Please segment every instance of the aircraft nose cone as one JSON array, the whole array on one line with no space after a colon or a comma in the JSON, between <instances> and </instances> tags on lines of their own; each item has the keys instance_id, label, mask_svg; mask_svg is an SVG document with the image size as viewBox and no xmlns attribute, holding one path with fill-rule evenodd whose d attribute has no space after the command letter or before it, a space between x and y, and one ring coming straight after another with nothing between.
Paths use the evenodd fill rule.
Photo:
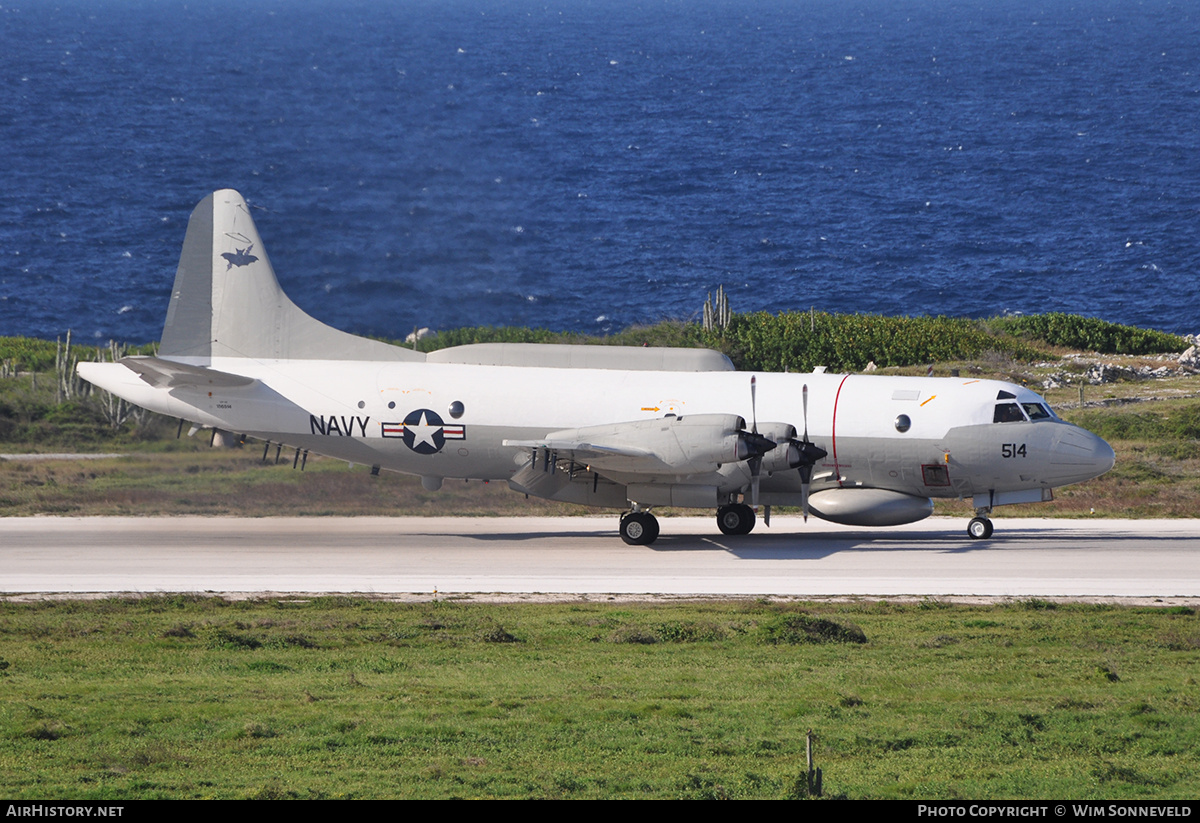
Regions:
<instances>
[{"instance_id":1,"label":"aircraft nose cone","mask_svg":"<svg viewBox=\"0 0 1200 823\"><path fill-rule=\"evenodd\" d=\"M1084 429L1071 425L1064 425L1056 436L1051 452L1051 464L1067 482L1078 482L1099 476L1110 470L1115 463L1115 454L1111 446L1098 436Z\"/></svg>"}]
</instances>

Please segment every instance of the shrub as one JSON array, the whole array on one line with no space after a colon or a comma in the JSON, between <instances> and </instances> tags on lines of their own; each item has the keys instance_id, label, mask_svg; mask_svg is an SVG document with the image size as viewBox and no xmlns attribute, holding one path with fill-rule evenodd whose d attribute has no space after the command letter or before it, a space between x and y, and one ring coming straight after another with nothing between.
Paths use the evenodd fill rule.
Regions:
<instances>
[{"instance_id":1,"label":"shrub","mask_svg":"<svg viewBox=\"0 0 1200 823\"><path fill-rule=\"evenodd\" d=\"M852 624L841 624L827 619L801 614L787 615L763 625L761 631L764 642L773 644L846 643L862 644L868 641L861 628Z\"/></svg>"},{"instance_id":2,"label":"shrub","mask_svg":"<svg viewBox=\"0 0 1200 823\"><path fill-rule=\"evenodd\" d=\"M1136 355L1181 351L1186 348L1186 341L1177 335L1104 321L1096 318L1054 312L1043 314L992 319L992 325L1007 333L1029 339L1038 339L1053 345L1102 353Z\"/></svg>"}]
</instances>

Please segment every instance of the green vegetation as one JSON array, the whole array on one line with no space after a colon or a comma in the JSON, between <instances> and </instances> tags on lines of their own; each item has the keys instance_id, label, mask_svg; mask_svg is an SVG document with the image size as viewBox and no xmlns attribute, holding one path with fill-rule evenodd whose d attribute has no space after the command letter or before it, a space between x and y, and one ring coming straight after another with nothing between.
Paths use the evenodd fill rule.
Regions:
<instances>
[{"instance_id":1,"label":"green vegetation","mask_svg":"<svg viewBox=\"0 0 1200 823\"><path fill-rule=\"evenodd\" d=\"M480 342L530 342L714 348L728 355L739 369L763 371L809 371L823 365L834 371L861 371L870 361L881 367L972 359L989 352L1026 360L1048 355L1045 347L992 327L995 322L939 317L898 317L801 312L759 313L733 315L727 327L708 330L695 323L664 322L648 327L636 327L602 338L556 333L540 329L478 327L441 332L420 342L419 349L428 350Z\"/></svg>"},{"instance_id":2,"label":"green vegetation","mask_svg":"<svg viewBox=\"0 0 1200 823\"><path fill-rule=\"evenodd\" d=\"M1168 439L1180 441L1200 441L1200 404L1161 404L1150 410L1126 410L1119 413L1100 410L1083 411L1075 415L1075 422L1107 439L1148 441Z\"/></svg>"},{"instance_id":3,"label":"green vegetation","mask_svg":"<svg viewBox=\"0 0 1200 823\"><path fill-rule=\"evenodd\" d=\"M1182 351L1186 346L1184 339L1176 335L1103 321L1099 319L1060 313L995 318L988 322L993 328L1004 333L1065 348L1108 354L1142 355L1171 351Z\"/></svg>"},{"instance_id":4,"label":"green vegetation","mask_svg":"<svg viewBox=\"0 0 1200 823\"><path fill-rule=\"evenodd\" d=\"M1014 339L991 334L982 322L942 317L891 317L872 315L834 315L822 313L789 313L774 315L761 313L736 315L720 341L724 350L742 368L767 371L809 371L822 364L834 371L860 371L873 361L879 367L901 366L978 358L986 352L997 352L1016 359L1036 359L1040 353L1039 349Z\"/></svg>"},{"instance_id":5,"label":"green vegetation","mask_svg":"<svg viewBox=\"0 0 1200 823\"><path fill-rule=\"evenodd\" d=\"M53 342L33 338L0 336L0 362L4 366L3 376L9 376L18 372L53 372L56 367L56 358L61 354L83 361L101 361L110 359L114 344L110 340L102 346L79 346L78 341L71 347L70 333L68 332L65 342L61 339ZM122 344L117 347L121 354L151 354L155 348L154 344L130 347Z\"/></svg>"},{"instance_id":6,"label":"green vegetation","mask_svg":"<svg viewBox=\"0 0 1200 823\"><path fill-rule=\"evenodd\" d=\"M21 371L49 371L55 368L56 343L32 338L18 337L0 337L0 360L6 367L5 373Z\"/></svg>"},{"instance_id":7,"label":"green vegetation","mask_svg":"<svg viewBox=\"0 0 1200 823\"><path fill-rule=\"evenodd\" d=\"M1179 336L1074 315L1056 314L995 318L983 321L942 317L901 317L803 312L734 314L727 327L707 330L697 323L664 322L648 327L635 327L603 338L552 332L543 329L477 327L441 332L420 342L419 349L426 351L472 343L497 342L560 343L713 348L727 354L739 369L765 371L807 371L822 365L834 371L859 371L873 361L879 368L977 359L987 354L1025 361L1052 356L1051 346L1115 354L1139 355L1183 351L1187 343Z\"/></svg>"},{"instance_id":8,"label":"green vegetation","mask_svg":"<svg viewBox=\"0 0 1200 823\"><path fill-rule=\"evenodd\" d=\"M1187 343L1179 336L1080 316L1057 313L976 320L941 317L899 317L812 311L800 312L733 314L727 327L706 330L699 324L667 320L651 326L634 327L603 337L522 327L473 327L441 331L419 342L416 348L425 351L475 343L499 342L691 347L709 347L725 352L740 369L766 371L807 371L819 365L834 371L859 371L872 361L881 367L976 359L989 352L1018 360L1031 360L1049 356L1051 347L1130 355L1183 351ZM25 338L0 337L0 360L21 371L46 371L55 368L55 343ZM82 360L105 359L105 350L84 348ZM143 346L129 353L149 353L153 346Z\"/></svg>"},{"instance_id":9,"label":"green vegetation","mask_svg":"<svg viewBox=\"0 0 1200 823\"><path fill-rule=\"evenodd\" d=\"M1200 688L1195 677L1200 629L1192 610L1058 605L1044 601L989 607L955 607L943 603L773 604L761 601L670 605L398 603L335 599L229 602L218 598L170 597L0 604L0 793L11 798L564 797L794 797L805 768L805 732L812 729L827 796L853 798L1181 798L1200 793ZM803 643L780 639L787 627L825 626Z\"/></svg>"}]
</instances>

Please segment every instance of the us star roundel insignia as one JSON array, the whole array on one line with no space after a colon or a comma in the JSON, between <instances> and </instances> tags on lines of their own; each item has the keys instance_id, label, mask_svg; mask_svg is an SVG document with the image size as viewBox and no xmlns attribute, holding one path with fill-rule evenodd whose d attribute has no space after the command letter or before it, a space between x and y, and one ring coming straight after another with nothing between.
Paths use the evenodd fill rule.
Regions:
<instances>
[{"instance_id":1,"label":"us star roundel insignia","mask_svg":"<svg viewBox=\"0 0 1200 823\"><path fill-rule=\"evenodd\" d=\"M446 425L441 417L434 411L427 409L419 409L409 413L402 423L381 422L381 435L385 438L402 438L406 446L419 454L433 454L441 451L447 440L465 440L465 425Z\"/></svg>"}]
</instances>

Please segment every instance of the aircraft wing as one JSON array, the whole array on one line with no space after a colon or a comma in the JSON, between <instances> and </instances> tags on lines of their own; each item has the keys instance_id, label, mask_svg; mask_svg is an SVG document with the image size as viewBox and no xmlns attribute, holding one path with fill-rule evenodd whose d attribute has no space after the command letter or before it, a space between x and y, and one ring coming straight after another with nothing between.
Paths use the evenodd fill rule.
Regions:
<instances>
[{"instance_id":1,"label":"aircraft wing","mask_svg":"<svg viewBox=\"0 0 1200 823\"><path fill-rule=\"evenodd\" d=\"M746 459L750 456L744 419L735 415L706 414L657 418L550 432L543 438L531 440L504 440L502 445L554 452L558 459L568 458L599 470L634 474L678 476L711 472L723 464Z\"/></svg>"},{"instance_id":2,"label":"aircraft wing","mask_svg":"<svg viewBox=\"0 0 1200 823\"><path fill-rule=\"evenodd\" d=\"M122 358L119 363L139 375L143 381L156 388L192 388L196 389L215 388L225 389L247 387L257 383L257 379L200 366L189 365L155 357L132 356Z\"/></svg>"},{"instance_id":3,"label":"aircraft wing","mask_svg":"<svg viewBox=\"0 0 1200 823\"><path fill-rule=\"evenodd\" d=\"M616 457L661 460L661 458L651 450L627 446L607 445L571 439L559 439L548 438L540 440L504 440L503 445L559 452L566 456L573 456L576 462L593 462L591 458L602 459Z\"/></svg>"}]
</instances>

